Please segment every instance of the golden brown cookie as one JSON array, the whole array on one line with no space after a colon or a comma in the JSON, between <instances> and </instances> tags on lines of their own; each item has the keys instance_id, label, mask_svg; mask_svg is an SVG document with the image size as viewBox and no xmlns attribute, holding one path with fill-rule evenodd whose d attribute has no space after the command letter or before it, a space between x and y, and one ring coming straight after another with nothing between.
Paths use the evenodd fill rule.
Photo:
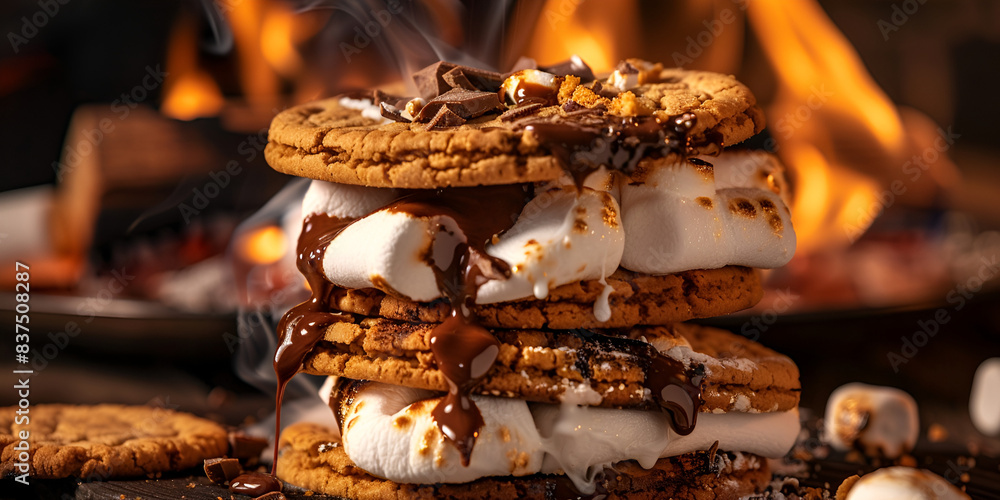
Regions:
<instances>
[{"instance_id":1,"label":"golden brown cookie","mask_svg":"<svg viewBox=\"0 0 1000 500\"><path fill-rule=\"evenodd\" d=\"M2 452L0 459L0 475L14 474L18 453L14 449L18 444L20 431L25 430L30 433L30 477L52 479L72 476L89 479L100 479L134 477L187 469L199 465L205 459L225 455L228 449L227 431L217 423L185 413L157 407L110 405L90 406L66 405L40 405L31 407L28 425L15 424L15 407L0 408L0 445Z\"/></svg>"},{"instance_id":2,"label":"golden brown cookie","mask_svg":"<svg viewBox=\"0 0 1000 500\"><path fill-rule=\"evenodd\" d=\"M688 366L704 364L706 374L702 385L703 411L773 412L790 410L798 406L799 393L798 369L790 359L748 339L723 330L687 324L639 327L626 331L602 331L608 335L582 330L492 330L501 345L497 360L474 391L482 394L558 403L564 392L588 386L603 398L600 407L650 407L652 403L647 399L646 372L650 362L636 353L647 341L668 356L683 362ZM321 375L334 375L433 390L448 391L447 381L436 365L429 341L434 324L414 323L377 318L366 318L353 322L336 323L328 328L323 339L304 363L305 372Z\"/></svg>"},{"instance_id":3,"label":"golden brown cookie","mask_svg":"<svg viewBox=\"0 0 1000 500\"><path fill-rule=\"evenodd\" d=\"M290 108L277 115L271 125L265 155L269 164L278 171L297 176L342 183L381 187L412 188L433 188L549 181L558 179L564 171L552 148L516 120L503 119L496 113L487 114L453 127L427 131L427 123L394 122L383 125L381 120L362 116L362 111L342 106L340 98L330 98ZM610 100L589 92L591 98L608 100L609 116L619 118L640 112L674 116L692 112L697 120L687 135L693 152L715 151L719 146L739 143L763 129L764 119L752 93L732 76L679 69L665 69L655 83L646 83L619 95L622 99ZM560 103L542 108L531 116L541 118L567 115ZM675 162L676 158L644 158L637 168L648 171L658 162ZM578 94L585 93L582 86L573 98L586 103Z\"/></svg>"},{"instance_id":4,"label":"golden brown cookie","mask_svg":"<svg viewBox=\"0 0 1000 500\"><path fill-rule=\"evenodd\" d=\"M448 499L544 499L577 497L578 493L564 476L538 474L520 477L487 477L470 483L425 485L396 483L370 475L353 464L344 451L337 436L322 426L301 423L289 427L282 432L277 470L278 477L291 484L317 492L356 500L429 498ZM643 499L664 498L708 500L741 498L762 491L771 478L766 460L750 454L718 453L700 452L660 460L650 469L644 469L634 462L621 462L606 470L604 478L599 480L597 492L609 499Z\"/></svg>"},{"instance_id":5,"label":"golden brown cookie","mask_svg":"<svg viewBox=\"0 0 1000 500\"><path fill-rule=\"evenodd\" d=\"M492 304L475 305L471 312L481 325L492 327L533 329L620 328L636 325L660 325L733 313L753 306L762 298L763 292L757 272L748 267L728 266L720 269L687 271L663 276L642 275L619 268L605 280L614 289L608 298L612 317L604 323L594 316L594 306L605 286L596 280L572 283L552 289L545 300L526 299ZM442 301L422 303L375 289L336 289L331 306L346 312L416 322L443 322L450 313L450 306Z\"/></svg>"}]
</instances>

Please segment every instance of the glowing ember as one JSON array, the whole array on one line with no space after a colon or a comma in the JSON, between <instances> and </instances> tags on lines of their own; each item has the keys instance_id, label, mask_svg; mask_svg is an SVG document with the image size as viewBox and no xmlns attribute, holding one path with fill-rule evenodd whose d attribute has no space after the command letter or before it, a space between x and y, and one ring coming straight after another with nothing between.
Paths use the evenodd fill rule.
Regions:
<instances>
[{"instance_id":1,"label":"glowing ember","mask_svg":"<svg viewBox=\"0 0 1000 500\"><path fill-rule=\"evenodd\" d=\"M247 262L259 265L265 265L273 263L282 258L287 250L287 241L284 233L278 226L266 226L254 230L243 236L237 248L241 257Z\"/></svg>"}]
</instances>

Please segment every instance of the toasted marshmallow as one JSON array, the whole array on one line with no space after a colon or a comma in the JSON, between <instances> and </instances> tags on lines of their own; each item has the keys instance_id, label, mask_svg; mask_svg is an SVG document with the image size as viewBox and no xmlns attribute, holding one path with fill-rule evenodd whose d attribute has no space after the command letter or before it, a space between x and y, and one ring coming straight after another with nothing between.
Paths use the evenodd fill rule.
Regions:
<instances>
[{"instance_id":1,"label":"toasted marshmallow","mask_svg":"<svg viewBox=\"0 0 1000 500\"><path fill-rule=\"evenodd\" d=\"M901 466L893 466L879 469L862 477L854 483L846 493L845 500L874 500L897 499L920 500L954 500L969 499L969 496L941 477L929 471ZM837 498L841 498L839 490Z\"/></svg>"},{"instance_id":2,"label":"toasted marshmallow","mask_svg":"<svg viewBox=\"0 0 1000 500\"><path fill-rule=\"evenodd\" d=\"M729 151L717 156L699 157L713 165L714 181L717 190L732 188L753 188L772 192L780 197L786 205L790 204L790 191L784 175L784 168L775 155L757 151Z\"/></svg>"},{"instance_id":3,"label":"toasted marshmallow","mask_svg":"<svg viewBox=\"0 0 1000 500\"><path fill-rule=\"evenodd\" d=\"M551 288L580 280L602 279L617 269L624 248L625 238L620 222L618 202L609 193L584 187L580 192L573 188L556 188L540 194L528 203L511 229L501 236L497 243L487 248L487 253L503 260L511 266L512 274L509 279L489 281L479 288L477 303L490 303L514 300L533 295L540 300L546 298Z\"/></svg>"},{"instance_id":4,"label":"toasted marshmallow","mask_svg":"<svg viewBox=\"0 0 1000 500\"><path fill-rule=\"evenodd\" d=\"M359 391L343 418L342 442L346 453L357 466L374 475L402 483L464 483L486 476L508 475L519 476L535 473L539 470L542 458L541 440L534 425L526 401L508 398L472 397L483 417L484 425L477 438L468 466L463 466L458 450L445 439L431 413L441 397L429 391L385 384L372 384Z\"/></svg>"},{"instance_id":5,"label":"toasted marshmallow","mask_svg":"<svg viewBox=\"0 0 1000 500\"><path fill-rule=\"evenodd\" d=\"M869 455L882 455L888 458L896 458L914 448L919 432L919 421L917 404L910 395L900 389L857 383L842 385L830 394L825 415L825 437L834 448L843 451L859 446Z\"/></svg>"},{"instance_id":6,"label":"toasted marshmallow","mask_svg":"<svg viewBox=\"0 0 1000 500\"><path fill-rule=\"evenodd\" d=\"M431 301L441 296L431 262L446 263L451 261L456 245L465 241L464 235L451 217L441 217L436 221L407 213L380 210L352 223L329 243L323 258L323 271L334 284L351 288L374 287L404 295L418 301ZM432 260L425 259L429 249Z\"/></svg>"},{"instance_id":7,"label":"toasted marshmallow","mask_svg":"<svg viewBox=\"0 0 1000 500\"><path fill-rule=\"evenodd\" d=\"M302 214L325 214L331 217L345 219L356 219L369 214L389 204L399 196L395 189L360 186L312 180L302 202Z\"/></svg>"},{"instance_id":8,"label":"toasted marshmallow","mask_svg":"<svg viewBox=\"0 0 1000 500\"><path fill-rule=\"evenodd\" d=\"M509 76L501 85L500 89L504 94L506 102L515 104L519 103L526 97L530 97L533 91L530 87L535 86L546 89L551 92L553 97L558 92L562 79L556 75L535 69L525 69L516 72Z\"/></svg>"},{"instance_id":9,"label":"toasted marshmallow","mask_svg":"<svg viewBox=\"0 0 1000 500\"><path fill-rule=\"evenodd\" d=\"M572 397L564 405L532 403L510 398L473 397L484 420L467 468L463 467L455 447L443 438L430 414L440 398L433 392L379 383L369 383L357 392L343 418L342 438L346 452L353 462L369 473L397 482L416 483L461 483L488 476L518 476L537 473L565 473L582 493L593 492L595 475L607 465L634 459L647 468L660 458L709 449L718 440L720 450L742 451L769 457L781 457L793 445L800 428L797 411L755 414L743 413L701 413L695 430L687 436L679 436L670 429L667 416L657 411L576 406L576 402L599 403L599 395L585 391L567 391Z\"/></svg>"},{"instance_id":10,"label":"toasted marshmallow","mask_svg":"<svg viewBox=\"0 0 1000 500\"><path fill-rule=\"evenodd\" d=\"M712 167L685 163L678 164L657 169L642 185L625 184L621 186L621 207L626 239L621 265L630 270L652 274L666 274L694 269L712 269L730 265L770 268L785 265L794 254L796 240L788 208L775 192L755 188L748 178L745 186L718 189Z\"/></svg>"},{"instance_id":11,"label":"toasted marshmallow","mask_svg":"<svg viewBox=\"0 0 1000 500\"><path fill-rule=\"evenodd\" d=\"M974 378L970 395L969 412L974 425L982 433L989 436L1000 435L1000 400L997 396L1000 392L1000 358L990 358L983 362L977 370Z\"/></svg>"}]
</instances>

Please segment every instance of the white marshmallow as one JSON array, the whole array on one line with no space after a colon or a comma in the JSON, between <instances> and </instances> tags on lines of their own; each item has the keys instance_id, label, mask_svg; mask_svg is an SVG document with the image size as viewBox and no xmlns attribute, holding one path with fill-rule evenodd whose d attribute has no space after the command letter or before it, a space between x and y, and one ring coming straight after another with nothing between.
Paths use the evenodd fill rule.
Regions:
<instances>
[{"instance_id":1,"label":"white marshmallow","mask_svg":"<svg viewBox=\"0 0 1000 500\"><path fill-rule=\"evenodd\" d=\"M512 276L506 280L493 280L481 285L477 298L478 303L492 303L514 300L533 295L540 300L546 298L551 288L581 280L602 279L617 269L624 248L625 238L620 222L618 203L609 193L584 188L579 194L575 188L562 188L547 191L538 195L526 205L515 224L492 245L487 248L487 253L503 260L512 267Z\"/></svg>"},{"instance_id":2,"label":"white marshmallow","mask_svg":"<svg viewBox=\"0 0 1000 500\"><path fill-rule=\"evenodd\" d=\"M834 448L843 451L853 449L856 443L869 455L881 454L888 458L896 458L913 449L919 434L919 421L917 405L914 399L904 391L894 388L855 383L850 383L837 388L829 397L824 421L826 438Z\"/></svg>"},{"instance_id":3,"label":"white marshmallow","mask_svg":"<svg viewBox=\"0 0 1000 500\"><path fill-rule=\"evenodd\" d=\"M711 170L684 162L654 171L643 185L621 185L621 207L626 239L621 265L629 270L654 274L665 274L694 269L711 269L731 265L771 268L785 265L794 254L796 241L788 210L783 201L773 192L747 187L718 189Z\"/></svg>"},{"instance_id":4,"label":"white marshmallow","mask_svg":"<svg viewBox=\"0 0 1000 500\"><path fill-rule=\"evenodd\" d=\"M522 88L526 85L536 85L544 87L552 91L554 96L560 87L561 79L555 75L536 69L525 69L516 72L509 76L501 85L500 90L504 93L507 102L513 103L517 103L521 97L519 94Z\"/></svg>"},{"instance_id":5,"label":"white marshmallow","mask_svg":"<svg viewBox=\"0 0 1000 500\"><path fill-rule=\"evenodd\" d=\"M373 382L358 391L344 420L343 440L347 454L359 467L375 475L397 482L424 483L445 482L452 483L467 482L483 477L565 472L581 492L593 492L594 474L609 464L634 459L647 468L659 458L708 449L718 440L720 450L743 451L768 457L782 457L793 445L800 428L798 411L755 414L741 413L700 413L694 432L684 437L671 431L666 415L656 411L578 407L573 402L598 402L600 397L583 391L563 405L525 403L521 400L507 398L473 397L485 421L467 467L462 467L455 447L443 440L430 414L438 400L431 392Z\"/></svg>"},{"instance_id":6,"label":"white marshmallow","mask_svg":"<svg viewBox=\"0 0 1000 500\"><path fill-rule=\"evenodd\" d=\"M382 116L380 108L374 104L370 99L355 99L344 97L338 101L339 105L345 108L356 110L360 110L363 117L378 121L383 124L392 123L392 120Z\"/></svg>"},{"instance_id":7,"label":"white marshmallow","mask_svg":"<svg viewBox=\"0 0 1000 500\"><path fill-rule=\"evenodd\" d=\"M978 367L974 378L970 395L969 410L973 425L982 433L989 436L1000 435L1000 358L989 358Z\"/></svg>"},{"instance_id":8,"label":"white marshmallow","mask_svg":"<svg viewBox=\"0 0 1000 500\"><path fill-rule=\"evenodd\" d=\"M351 224L329 243L323 258L323 271L334 284L350 288L389 287L394 291L418 301L430 301L440 297L434 270L423 257L430 248L433 261L440 267L444 267L451 261L455 246L466 239L451 217L439 217L439 223L446 230L438 231L438 224L428 218L418 217L407 213L380 210Z\"/></svg>"},{"instance_id":9,"label":"white marshmallow","mask_svg":"<svg viewBox=\"0 0 1000 500\"><path fill-rule=\"evenodd\" d=\"M902 466L893 466L879 469L860 478L850 489L846 495L845 500L875 500L896 499L919 500L954 500L969 499L969 496L941 477L928 471Z\"/></svg>"},{"instance_id":10,"label":"white marshmallow","mask_svg":"<svg viewBox=\"0 0 1000 500\"><path fill-rule=\"evenodd\" d=\"M458 450L444 438L431 414L439 399L434 392L392 385L374 383L358 391L347 414L343 416L344 428L342 438L346 453L357 466L374 475L403 483L464 483L486 476L507 475L521 476L538 472L542 459L541 440L534 425L526 401L508 398L472 397L484 418L484 425L478 436L467 467L462 466Z\"/></svg>"},{"instance_id":11,"label":"white marshmallow","mask_svg":"<svg viewBox=\"0 0 1000 500\"><path fill-rule=\"evenodd\" d=\"M759 189L772 192L780 196L786 205L790 204L790 191L784 175L784 168L775 155L759 151L728 151L718 156L703 156L699 158L712 164L716 190L738 187L745 187Z\"/></svg>"},{"instance_id":12,"label":"white marshmallow","mask_svg":"<svg viewBox=\"0 0 1000 500\"><path fill-rule=\"evenodd\" d=\"M353 219L365 216L387 205L397 198L398 194L395 189L360 186L312 180L302 202L302 214L326 214L332 217Z\"/></svg>"},{"instance_id":13,"label":"white marshmallow","mask_svg":"<svg viewBox=\"0 0 1000 500\"><path fill-rule=\"evenodd\" d=\"M711 169L684 163L657 170L641 186L618 182L618 177L603 168L589 175L578 198L569 176L540 188L514 224L487 252L506 261L514 275L506 281L491 280L481 287L476 301L482 304L545 296L551 288L576 281L606 278L620 266L638 272L661 274L734 265L768 268L782 266L794 255L795 237L787 207L769 185L784 186L779 165L768 156L757 154L732 154L740 158L732 161L725 153L717 159L726 180L718 182ZM323 266L329 281L349 288L386 287L413 300L428 301L440 298L433 270L422 257L429 247L439 265L450 261L455 243L465 240L450 217L440 219L455 236L449 238L435 232L436 224L428 219L378 210L395 199L398 191L313 181L303 202L303 214L326 213L336 217L362 218L344 230L328 247ZM605 295L595 305L595 314L602 318L611 316ZM573 230L586 225L586 231Z\"/></svg>"}]
</instances>

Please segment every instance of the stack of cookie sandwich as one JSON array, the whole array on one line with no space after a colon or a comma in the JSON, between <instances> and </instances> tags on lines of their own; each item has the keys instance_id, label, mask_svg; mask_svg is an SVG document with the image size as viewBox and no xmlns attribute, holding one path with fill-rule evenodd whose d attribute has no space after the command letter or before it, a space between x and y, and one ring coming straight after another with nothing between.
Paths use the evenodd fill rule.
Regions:
<instances>
[{"instance_id":1,"label":"stack of cookie sandwich","mask_svg":"<svg viewBox=\"0 0 1000 500\"><path fill-rule=\"evenodd\" d=\"M280 390L298 370L331 377L322 392L333 412L328 426L296 423L281 434L276 470L280 479L308 489L344 497L564 498L596 494L611 497L735 498L760 491L771 478L765 458L785 455L798 434L799 371L791 360L741 336L683 321L731 313L754 305L763 295L756 268L777 268L791 259L795 246L780 166L766 154L723 151L762 130L763 117L750 90L730 76L674 69L638 60L623 61L609 77L596 78L584 62L576 58L549 68L524 59L506 75L442 62L415 73L416 95L346 95L285 110L272 123L266 157L275 170L313 179L304 201L297 263L311 290L310 300L291 309L281 320L275 364Z\"/></svg>"}]
</instances>

